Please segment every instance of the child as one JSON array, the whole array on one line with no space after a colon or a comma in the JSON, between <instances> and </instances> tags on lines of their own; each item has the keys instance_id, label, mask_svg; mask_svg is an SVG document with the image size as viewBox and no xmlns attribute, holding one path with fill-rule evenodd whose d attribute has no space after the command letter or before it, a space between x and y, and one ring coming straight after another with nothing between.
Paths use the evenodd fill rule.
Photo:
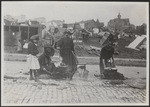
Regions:
<instances>
[{"instance_id":1,"label":"child","mask_svg":"<svg viewBox=\"0 0 150 107\"><path fill-rule=\"evenodd\" d=\"M38 69L40 69L40 67L38 59L36 55L39 53L37 49L36 43L37 45L39 38L37 35L35 35L31 37L30 40L29 44L28 45L28 53L29 55L28 60L30 71L30 80L34 80L33 75L34 72L35 82L39 81L38 80L38 75L37 77L38 73L37 75L38 71L37 73Z\"/></svg>"}]
</instances>

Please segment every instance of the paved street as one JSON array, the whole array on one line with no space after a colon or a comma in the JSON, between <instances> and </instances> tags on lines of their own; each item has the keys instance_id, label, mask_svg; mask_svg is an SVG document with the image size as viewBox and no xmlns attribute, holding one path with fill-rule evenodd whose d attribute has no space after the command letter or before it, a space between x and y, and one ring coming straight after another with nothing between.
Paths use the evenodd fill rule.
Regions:
<instances>
[{"instance_id":1,"label":"paved street","mask_svg":"<svg viewBox=\"0 0 150 107\"><path fill-rule=\"evenodd\" d=\"M70 82L65 81L45 80L46 85L38 85L32 81L26 80L19 80L16 82L14 82L7 80L4 83L4 90L3 94L4 98L4 102L10 104L38 104L36 103L45 104L50 104L65 103L69 104L92 103L98 104L107 103L107 104L112 103L145 103L146 97L146 93L145 89L135 89L127 86L123 84L117 85L112 85L107 81L105 80L93 79L86 81L84 81L76 79Z\"/></svg>"},{"instance_id":2,"label":"paved street","mask_svg":"<svg viewBox=\"0 0 150 107\"><path fill-rule=\"evenodd\" d=\"M9 61L5 61L5 66L12 65L14 66L6 67L3 71L4 74L10 76L19 77L16 79L7 79L5 78L2 85L3 90L2 91L3 101L1 101L5 104L49 104L47 105L54 104L94 104L98 105L105 104L109 104L113 103L114 105L119 103L120 104L142 104L146 103L146 89L139 89L130 87L127 85L122 81L114 81L101 79L97 77L97 78L93 76L94 73L98 73L98 71L92 72L90 72L95 70L93 69L97 69L99 68L87 66L87 69L90 71L89 74L88 80L83 80L79 78L78 73L76 73L72 81L63 80L41 79L40 80L45 84L37 83L33 82L35 81L29 81L29 75L25 74L27 71L25 62L13 62L9 63ZM142 67L141 69L145 70Z\"/></svg>"}]
</instances>

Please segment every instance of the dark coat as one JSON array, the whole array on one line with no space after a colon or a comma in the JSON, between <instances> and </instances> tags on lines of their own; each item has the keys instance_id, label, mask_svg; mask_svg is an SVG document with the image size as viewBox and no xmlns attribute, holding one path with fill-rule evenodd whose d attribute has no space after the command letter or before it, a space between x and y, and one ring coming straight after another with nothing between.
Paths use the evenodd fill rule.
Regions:
<instances>
[{"instance_id":1,"label":"dark coat","mask_svg":"<svg viewBox=\"0 0 150 107\"><path fill-rule=\"evenodd\" d=\"M47 71L52 72L55 70L55 66L52 62L51 64L51 60L50 56L48 56L44 53L40 56L39 56L38 60L40 65L40 69L41 73L40 71L41 74L43 72L44 74L43 68L45 68Z\"/></svg>"},{"instance_id":2,"label":"dark coat","mask_svg":"<svg viewBox=\"0 0 150 107\"><path fill-rule=\"evenodd\" d=\"M113 46L107 46L103 47L100 54L100 58L103 59L108 59L112 58L114 53L114 49Z\"/></svg>"},{"instance_id":3,"label":"dark coat","mask_svg":"<svg viewBox=\"0 0 150 107\"><path fill-rule=\"evenodd\" d=\"M76 64L75 59L75 58L72 52L74 52L74 44L72 39L68 37L63 37L65 38L61 38L58 42L58 47L60 47L60 55L62 58L62 62L66 64L67 65L74 66Z\"/></svg>"},{"instance_id":4,"label":"dark coat","mask_svg":"<svg viewBox=\"0 0 150 107\"><path fill-rule=\"evenodd\" d=\"M30 41L28 45L28 54L31 54L35 56L39 53L37 47L34 43Z\"/></svg>"},{"instance_id":5,"label":"dark coat","mask_svg":"<svg viewBox=\"0 0 150 107\"><path fill-rule=\"evenodd\" d=\"M104 66L103 59L104 59L106 67L107 66L108 66L107 60L111 58L113 58L114 50L113 46L106 46L101 49L100 58L100 73L103 74L104 72ZM110 65L109 66L110 68Z\"/></svg>"},{"instance_id":6,"label":"dark coat","mask_svg":"<svg viewBox=\"0 0 150 107\"><path fill-rule=\"evenodd\" d=\"M40 58L38 58L40 66L45 66L49 65L51 60L50 56L46 56L44 52L41 56L38 57Z\"/></svg>"}]
</instances>

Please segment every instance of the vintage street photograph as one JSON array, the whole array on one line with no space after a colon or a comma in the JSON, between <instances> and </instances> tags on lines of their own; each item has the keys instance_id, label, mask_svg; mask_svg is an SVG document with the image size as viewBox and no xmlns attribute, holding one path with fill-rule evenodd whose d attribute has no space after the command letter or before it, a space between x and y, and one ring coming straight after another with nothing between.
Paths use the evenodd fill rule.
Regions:
<instances>
[{"instance_id":1,"label":"vintage street photograph","mask_svg":"<svg viewBox=\"0 0 150 107\"><path fill-rule=\"evenodd\" d=\"M1 4L1 106L52 106L57 105L61 106L76 105L97 105L95 106L108 105L114 106L123 105L129 105L133 106L138 105L149 105L149 2L101 2L95 1L91 2L67 1L2 1Z\"/></svg>"}]
</instances>

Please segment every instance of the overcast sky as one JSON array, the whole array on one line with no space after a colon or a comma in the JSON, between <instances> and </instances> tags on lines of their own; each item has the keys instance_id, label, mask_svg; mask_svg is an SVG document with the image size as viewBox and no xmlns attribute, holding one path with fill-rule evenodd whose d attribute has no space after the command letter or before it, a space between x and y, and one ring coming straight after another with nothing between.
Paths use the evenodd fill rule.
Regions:
<instances>
[{"instance_id":1,"label":"overcast sky","mask_svg":"<svg viewBox=\"0 0 150 107\"><path fill-rule=\"evenodd\" d=\"M3 1L2 4L2 14L4 15L8 14L13 16L17 16L23 14L24 16L25 14L27 19L33 19L37 17L45 17L47 20L48 21L55 19L56 20L65 20L66 24L67 23L77 22L83 20L96 19L94 20L99 19L100 22L104 22L106 26L107 24L107 22L111 19L116 18L119 12L121 13L122 18L129 18L131 23L135 25L140 25L144 23L147 23L148 17L148 13L149 8L148 7L148 3L140 2L141 3L135 2L72 2L47 2L49 1L41 2L37 2L31 1L33 2L25 1L21 2L11 1L12 2Z\"/></svg>"}]
</instances>

